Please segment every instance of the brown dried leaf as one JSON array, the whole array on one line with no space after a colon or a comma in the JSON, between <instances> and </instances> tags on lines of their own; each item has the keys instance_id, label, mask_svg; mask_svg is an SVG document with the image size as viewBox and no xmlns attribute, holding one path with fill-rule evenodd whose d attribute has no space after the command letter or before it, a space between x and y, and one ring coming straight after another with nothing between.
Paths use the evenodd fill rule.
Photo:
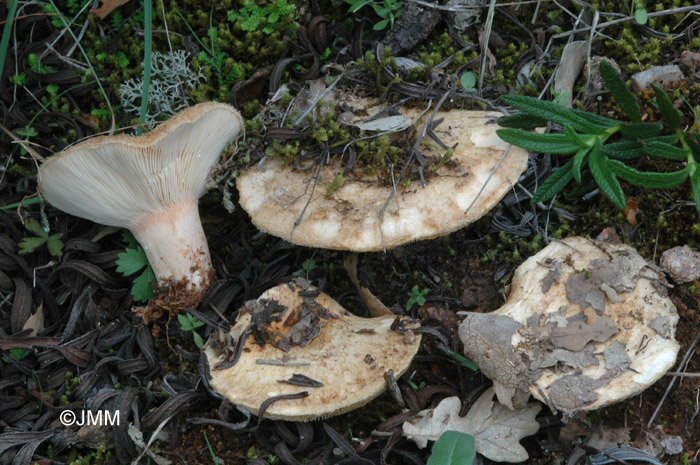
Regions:
<instances>
[{"instance_id":1,"label":"brown dried leaf","mask_svg":"<svg viewBox=\"0 0 700 465\"><path fill-rule=\"evenodd\" d=\"M625 210L625 217L628 223L632 225L636 225L636 216L639 210L637 201L632 199L628 199Z\"/></svg>"},{"instance_id":2,"label":"brown dried leaf","mask_svg":"<svg viewBox=\"0 0 700 465\"><path fill-rule=\"evenodd\" d=\"M102 0L102 7L94 9L90 9L90 13L93 13L101 19L105 18L117 8L127 3L130 0Z\"/></svg>"}]
</instances>

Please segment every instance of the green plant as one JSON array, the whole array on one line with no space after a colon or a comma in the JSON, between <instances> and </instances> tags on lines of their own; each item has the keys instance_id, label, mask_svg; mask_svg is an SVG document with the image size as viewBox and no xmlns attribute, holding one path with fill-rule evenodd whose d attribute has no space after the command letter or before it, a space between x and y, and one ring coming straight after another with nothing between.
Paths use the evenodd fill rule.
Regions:
<instances>
[{"instance_id":1,"label":"green plant","mask_svg":"<svg viewBox=\"0 0 700 465\"><path fill-rule=\"evenodd\" d=\"M475 372L479 370L479 368L474 362L458 353L449 349L443 345L436 346L442 351L459 362L459 363Z\"/></svg>"},{"instance_id":2,"label":"green plant","mask_svg":"<svg viewBox=\"0 0 700 465\"><path fill-rule=\"evenodd\" d=\"M460 78L460 83L467 91L472 92L476 92L475 86L477 81L475 76L473 72L469 71L462 74Z\"/></svg>"},{"instance_id":3,"label":"green plant","mask_svg":"<svg viewBox=\"0 0 700 465\"><path fill-rule=\"evenodd\" d=\"M475 440L473 436L465 433L452 430L448 430L441 434L439 438L433 446L427 465L471 465L476 457Z\"/></svg>"},{"instance_id":4,"label":"green plant","mask_svg":"<svg viewBox=\"0 0 700 465\"><path fill-rule=\"evenodd\" d=\"M318 267L318 266L313 259L308 259L303 262L301 269L293 273L294 276L299 277L307 277L310 272Z\"/></svg>"},{"instance_id":5,"label":"green plant","mask_svg":"<svg viewBox=\"0 0 700 465\"><path fill-rule=\"evenodd\" d=\"M403 13L403 2L394 0L384 0L380 1L376 0L344 0L351 5L347 12L353 13L366 6L371 6L377 15L382 19L374 25L373 30L380 30L384 29L389 25L392 30L396 19Z\"/></svg>"},{"instance_id":6,"label":"green plant","mask_svg":"<svg viewBox=\"0 0 700 465\"><path fill-rule=\"evenodd\" d=\"M30 350L26 349L17 348L15 349L10 349L7 356L2 356L2 360L9 364L10 360L9 359L17 360L21 360L27 357L31 352Z\"/></svg>"},{"instance_id":7,"label":"green plant","mask_svg":"<svg viewBox=\"0 0 700 465\"><path fill-rule=\"evenodd\" d=\"M671 134L661 135L665 125L654 122L642 122L641 110L636 99L618 73L609 63L602 62L600 66L601 75L620 108L632 122L624 122L580 110L563 108L555 103L517 95L508 95L503 97L504 102L524 112L503 118L499 121L500 125L509 128L497 130L498 135L505 141L531 151L554 154L575 154L566 163L552 174L542 183L532 199L533 204L551 199L573 180L581 185L585 167L603 193L620 209L625 209L627 203L618 177L632 184L647 188L662 189L672 188L690 179L696 207L700 213L700 134L681 131L680 126L680 114L665 91L654 85L656 104L662 120ZM644 155L671 162L686 163L680 170L668 172L643 171L630 166L631 162L640 160ZM550 134L533 133L524 130L546 125L548 121L562 125L564 133Z\"/></svg>"},{"instance_id":8,"label":"green plant","mask_svg":"<svg viewBox=\"0 0 700 465\"><path fill-rule=\"evenodd\" d=\"M425 304L426 302L425 296L428 294L429 290L428 288L419 289L418 285L414 285L412 289L408 293L409 299L406 304L406 310L410 311L414 304L421 306Z\"/></svg>"},{"instance_id":9,"label":"green plant","mask_svg":"<svg viewBox=\"0 0 700 465\"><path fill-rule=\"evenodd\" d=\"M151 0L144 0L144 53L143 72L142 93L140 111L140 120L141 124L137 129L137 135L143 134L143 124L145 124L148 111L149 94L152 68L151 64L152 56L152 4Z\"/></svg>"},{"instance_id":10,"label":"green plant","mask_svg":"<svg viewBox=\"0 0 700 465\"><path fill-rule=\"evenodd\" d=\"M145 302L156 295L153 286L156 281L155 276L148 262L145 252L130 232L123 232L122 237L123 241L127 243L125 252L118 254L118 259L116 260L117 268L116 270L124 276L129 276L134 274L143 269L145 270L133 281L131 293L135 301L140 302Z\"/></svg>"},{"instance_id":11,"label":"green plant","mask_svg":"<svg viewBox=\"0 0 700 465\"><path fill-rule=\"evenodd\" d=\"M227 13L228 19L233 23L238 23L241 29L245 31L253 31L260 30L264 33L269 35L277 31L281 31L287 28L291 28L293 24L293 16L296 9L296 5L285 0L278 0L274 2L264 2L261 6L250 0L245 0L243 7L237 10L229 10Z\"/></svg>"},{"instance_id":12,"label":"green plant","mask_svg":"<svg viewBox=\"0 0 700 465\"><path fill-rule=\"evenodd\" d=\"M178 314L178 319L180 326L181 330L187 332L191 332L196 346L199 348L203 348L204 342L202 338L196 331L199 328L205 324L189 313L185 314Z\"/></svg>"},{"instance_id":13,"label":"green plant","mask_svg":"<svg viewBox=\"0 0 700 465\"><path fill-rule=\"evenodd\" d=\"M19 254L27 254L33 252L39 247L46 244L50 254L53 256L59 257L63 255L63 242L59 239L63 236L61 233L49 235L48 229L44 229L38 221L31 219L25 222L26 229L36 235L38 237L28 237L23 239L19 244Z\"/></svg>"}]
</instances>

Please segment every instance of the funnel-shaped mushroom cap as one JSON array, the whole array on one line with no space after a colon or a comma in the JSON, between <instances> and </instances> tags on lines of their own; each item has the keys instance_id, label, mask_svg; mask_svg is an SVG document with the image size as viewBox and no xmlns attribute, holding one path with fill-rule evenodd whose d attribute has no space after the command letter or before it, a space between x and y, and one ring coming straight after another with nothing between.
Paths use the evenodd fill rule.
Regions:
<instances>
[{"instance_id":1,"label":"funnel-shaped mushroom cap","mask_svg":"<svg viewBox=\"0 0 700 465\"><path fill-rule=\"evenodd\" d=\"M394 317L360 318L349 313L330 297L298 281L293 284L280 285L267 291L257 300L246 304L247 312L242 308L238 321L230 333L235 345L251 326L251 320L267 343L260 345L253 334L248 334L237 362L226 368L235 357L235 348L210 340L205 349L209 362L212 388L227 397L232 403L245 407L257 416L264 401L279 396L295 394L305 391L309 394L302 398L278 400L265 409L263 416L267 418L304 421L341 414L368 403L386 389L385 374L391 369L397 378L406 371L419 347L420 337L411 333L402 334L391 327L407 328L415 326Z\"/></svg>"},{"instance_id":2,"label":"funnel-shaped mushroom cap","mask_svg":"<svg viewBox=\"0 0 700 465\"><path fill-rule=\"evenodd\" d=\"M485 374L492 378L500 401L509 406L518 392L526 391L552 407L564 411L591 410L623 400L639 393L659 379L674 363L680 346L674 338L678 315L675 307L667 295L658 270L648 263L629 246L598 242L576 237L552 243L517 268L511 286L511 293L505 305L491 314L469 314L460 327L459 334L465 346L465 353L477 363Z\"/></svg>"},{"instance_id":3,"label":"funnel-shaped mushroom cap","mask_svg":"<svg viewBox=\"0 0 700 465\"><path fill-rule=\"evenodd\" d=\"M208 174L226 146L238 136L242 127L241 117L235 109L228 105L213 102L200 104L183 110L150 132L138 137L123 135L96 137L74 146L48 160L41 168L41 186L43 195L50 204L66 212L102 224L132 229L148 216L191 199L198 199L204 192Z\"/></svg>"},{"instance_id":4,"label":"funnel-shaped mushroom cap","mask_svg":"<svg viewBox=\"0 0 700 465\"><path fill-rule=\"evenodd\" d=\"M242 121L238 112L231 106L214 102L200 104L183 110L147 134L136 137L124 135L97 137L76 145L53 157L43 164L40 170L42 194L54 206L71 214L103 224L129 228L143 248L160 284L183 283L188 290L192 288L204 291L213 276L208 248L199 217L197 199L204 193L208 174L227 144L235 140L242 128Z\"/></svg>"},{"instance_id":5,"label":"funnel-shaped mushroom cap","mask_svg":"<svg viewBox=\"0 0 700 465\"><path fill-rule=\"evenodd\" d=\"M443 143L451 147L458 143L450 162L442 167L428 179L425 187L414 181L408 189L397 187L397 195L386 205L393 188L367 179L346 178L332 196L327 195L326 186L334 182L338 168L332 163L322 168L317 183L314 178L318 170L298 171L282 166L279 160L269 159L262 170L251 166L237 181L241 204L258 228L297 244L322 248L358 251L377 251L414 241L437 237L457 230L478 219L495 206L512 187L526 167L528 152L503 142L494 132L499 127L496 121L502 113L453 110L438 112L433 121L444 120L433 130ZM444 153L434 144L420 149L424 154L440 157ZM414 109L400 109L405 116L413 118L420 113Z\"/></svg>"}]
</instances>

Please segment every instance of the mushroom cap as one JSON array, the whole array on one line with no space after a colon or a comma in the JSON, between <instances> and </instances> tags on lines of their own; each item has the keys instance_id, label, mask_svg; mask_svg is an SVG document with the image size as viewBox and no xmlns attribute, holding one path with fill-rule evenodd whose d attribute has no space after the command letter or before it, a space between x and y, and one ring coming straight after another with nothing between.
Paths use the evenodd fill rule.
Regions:
<instances>
[{"instance_id":1,"label":"mushroom cap","mask_svg":"<svg viewBox=\"0 0 700 465\"><path fill-rule=\"evenodd\" d=\"M674 364L680 345L674 340L675 328L679 318L675 306L667 296L659 271L627 245L598 242L578 237L553 242L521 265L515 272L507 303L491 314L470 314L460 326L460 336L465 345L465 351L499 387L527 389L537 399L563 411L591 410L620 401L640 393L660 378ZM501 364L489 364L489 358L502 360ZM498 337L504 349L498 349Z\"/></svg>"},{"instance_id":2,"label":"mushroom cap","mask_svg":"<svg viewBox=\"0 0 700 465\"><path fill-rule=\"evenodd\" d=\"M272 397L308 391L309 396L299 399L275 401L265 410L263 416L267 418L300 421L307 421L341 414L366 404L386 390L385 373L392 369L396 379L407 370L420 345L420 336L408 337L390 328L396 317L361 318L351 314L326 294L321 293L311 299L324 308L320 313L327 316L319 318L320 333L305 346L292 345L286 353L270 342L260 346L251 335L247 337L241 357L232 367L221 369L215 367L224 358L211 339L204 350L210 365L211 387L236 405L243 406L257 416L262 403ZM268 290L256 302L264 303L265 299L274 300L287 307L280 322L271 323L267 328L268 335L291 330L284 322L298 317L301 309L309 305L308 299L299 295L299 291L309 291L304 285L284 284ZM297 373L322 383L323 387L308 387L278 382L292 378ZM251 323L251 312L242 312L230 333L235 339ZM261 364L255 360L262 360L280 365ZM405 327L416 327L408 323Z\"/></svg>"},{"instance_id":3,"label":"mushroom cap","mask_svg":"<svg viewBox=\"0 0 700 465\"><path fill-rule=\"evenodd\" d=\"M241 205L249 214L253 223L260 229L296 244L322 248L357 251L379 251L414 241L433 238L453 232L478 219L495 206L517 181L527 164L528 154L524 149L509 146L493 132L499 128L495 120L503 115L497 112L453 110L437 112L434 121L445 118L433 131L449 147L458 144L451 159L457 162L457 166L443 166L428 179L425 187L414 181L408 189L400 188L388 204L380 222L380 216L393 189L368 179L346 178L332 196L328 196L325 186L332 184L338 170L333 163L322 168L314 189L314 178L318 170L296 171L283 165L276 159L269 159L261 170L253 166L236 179ZM443 156L434 144L420 149L426 155ZM420 112L415 109L402 109L403 115L413 118ZM303 211L303 219L294 228Z\"/></svg>"},{"instance_id":4,"label":"mushroom cap","mask_svg":"<svg viewBox=\"0 0 700 465\"><path fill-rule=\"evenodd\" d=\"M174 206L188 199L197 199L204 193L207 176L227 144L236 139L242 128L242 119L234 108L225 104L210 102L196 105L181 111L148 133L136 137L125 135L95 137L71 147L46 161L40 169L41 189L46 200L54 206L68 213L102 224L133 229L141 220L170 206Z\"/></svg>"}]
</instances>

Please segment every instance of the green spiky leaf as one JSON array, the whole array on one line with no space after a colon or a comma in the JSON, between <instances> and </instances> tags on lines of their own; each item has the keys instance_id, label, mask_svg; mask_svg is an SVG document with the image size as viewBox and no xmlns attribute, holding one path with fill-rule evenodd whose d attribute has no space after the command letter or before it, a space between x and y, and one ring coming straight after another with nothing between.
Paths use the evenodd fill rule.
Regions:
<instances>
[{"instance_id":1,"label":"green spiky leaf","mask_svg":"<svg viewBox=\"0 0 700 465\"><path fill-rule=\"evenodd\" d=\"M689 149L681 148L662 142L652 141L645 145L643 149L646 154L662 158L681 161L687 159L689 154Z\"/></svg>"},{"instance_id":2,"label":"green spiky leaf","mask_svg":"<svg viewBox=\"0 0 700 465\"><path fill-rule=\"evenodd\" d=\"M532 205L549 200L561 191L573 178L573 167L574 159L572 158L560 168L552 173L540 186L531 200Z\"/></svg>"},{"instance_id":3,"label":"green spiky leaf","mask_svg":"<svg viewBox=\"0 0 700 465\"><path fill-rule=\"evenodd\" d=\"M636 98L629 89L617 70L609 63L605 61L600 61L600 73L605 82L607 87L611 92L616 101L621 108L633 122L642 123L641 112Z\"/></svg>"},{"instance_id":4,"label":"green spiky leaf","mask_svg":"<svg viewBox=\"0 0 700 465\"><path fill-rule=\"evenodd\" d=\"M573 161L573 165L572 169L574 177L577 183L581 184L581 170L582 166L586 163L590 150L587 146L586 148L579 150L574 157Z\"/></svg>"},{"instance_id":5,"label":"green spiky leaf","mask_svg":"<svg viewBox=\"0 0 700 465\"><path fill-rule=\"evenodd\" d=\"M613 173L624 179L632 184L648 188L661 189L666 189L676 187L685 181L688 177L690 173L690 166L687 166L681 170L669 173L647 172L643 172L627 166L623 162L616 160L607 160L607 166Z\"/></svg>"},{"instance_id":6,"label":"green spiky leaf","mask_svg":"<svg viewBox=\"0 0 700 465\"><path fill-rule=\"evenodd\" d=\"M539 127L543 127L547 125L547 120L542 118L536 117L523 112L503 117L498 120L498 124L504 128L523 129L534 129Z\"/></svg>"},{"instance_id":7,"label":"green spiky leaf","mask_svg":"<svg viewBox=\"0 0 700 465\"><path fill-rule=\"evenodd\" d=\"M140 246L135 249L128 248L122 253L118 254L118 258L116 261L117 267L116 271L125 276L129 276L137 272L149 264L145 253Z\"/></svg>"},{"instance_id":8,"label":"green spiky leaf","mask_svg":"<svg viewBox=\"0 0 700 465\"><path fill-rule=\"evenodd\" d=\"M47 247L49 252L52 256L61 257L63 254L63 248L64 244L60 239L62 236L62 234L54 234L49 237L47 241Z\"/></svg>"},{"instance_id":9,"label":"green spiky leaf","mask_svg":"<svg viewBox=\"0 0 700 465\"><path fill-rule=\"evenodd\" d=\"M155 296L153 285L156 281L155 276L150 266L133 281L131 293L135 301L144 302Z\"/></svg>"},{"instance_id":10,"label":"green spiky leaf","mask_svg":"<svg viewBox=\"0 0 700 465\"><path fill-rule=\"evenodd\" d=\"M633 141L649 139L655 137L663 130L663 126L658 123L624 123L620 129L621 134L627 139Z\"/></svg>"},{"instance_id":11,"label":"green spiky leaf","mask_svg":"<svg viewBox=\"0 0 700 465\"><path fill-rule=\"evenodd\" d=\"M591 173L597 184L603 193L620 209L625 209L626 205L624 194L618 180L608 166L608 160L604 153L601 151L599 146L595 146L591 152L589 159L589 165Z\"/></svg>"},{"instance_id":12,"label":"green spiky leaf","mask_svg":"<svg viewBox=\"0 0 700 465\"><path fill-rule=\"evenodd\" d=\"M657 104L662 117L668 128L674 131L680 129L680 112L674 107L673 103L666 92L658 86L654 84L652 84L656 97Z\"/></svg>"},{"instance_id":13,"label":"green spiky leaf","mask_svg":"<svg viewBox=\"0 0 700 465\"><path fill-rule=\"evenodd\" d=\"M577 151L584 146L579 139L566 134L542 134L529 132L516 129L500 129L495 132L502 140L522 148L536 152L542 153L559 154L569 154Z\"/></svg>"},{"instance_id":14,"label":"green spiky leaf","mask_svg":"<svg viewBox=\"0 0 700 465\"><path fill-rule=\"evenodd\" d=\"M35 251L39 247L43 245L43 244L47 242L47 238L43 237L29 237L23 239L19 244L20 249L18 253L24 255L22 254L27 254Z\"/></svg>"},{"instance_id":15,"label":"green spiky leaf","mask_svg":"<svg viewBox=\"0 0 700 465\"><path fill-rule=\"evenodd\" d=\"M520 95L506 95L501 98L507 103L517 109L518 109L536 117L564 125L571 125L574 129L585 133L598 134L604 132L604 129L591 122L585 117L569 109L563 107L552 102L539 100L534 98Z\"/></svg>"}]
</instances>

